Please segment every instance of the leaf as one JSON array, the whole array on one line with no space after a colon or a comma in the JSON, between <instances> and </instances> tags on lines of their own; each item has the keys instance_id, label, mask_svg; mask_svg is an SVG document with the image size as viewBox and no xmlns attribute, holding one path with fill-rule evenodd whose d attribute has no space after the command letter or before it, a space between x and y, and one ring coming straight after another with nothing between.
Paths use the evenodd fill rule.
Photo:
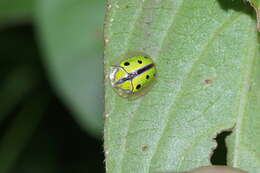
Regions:
<instances>
[{"instance_id":1,"label":"leaf","mask_svg":"<svg viewBox=\"0 0 260 173\"><path fill-rule=\"evenodd\" d=\"M188 170L197 167L210 164L210 158L212 151L216 146L214 139L217 134L226 129L233 129L234 143L229 143L228 150L235 147L235 152L229 153L229 165L253 172L259 172L260 158L247 158L252 162L242 163L249 153L255 156L259 156L259 143L260 99L259 64L260 60L258 36L255 27L255 19L250 15L252 11L246 7L242 1L210 0L206 1L202 0L191 1L181 0L141 0L124 1L110 0L107 9L105 32L105 73L106 77L105 82L105 142L106 168L108 173L118 173L133 172L137 173L160 172L175 172ZM124 55L133 52L140 52L150 55L154 60L158 70L158 78L156 83L146 95L136 100L128 100L117 95L114 91L108 78L109 72L112 64L121 60ZM239 151L243 143L250 144L246 148L249 152ZM238 156L245 154L243 158ZM250 167L250 163L255 167Z\"/></svg>"},{"instance_id":2,"label":"leaf","mask_svg":"<svg viewBox=\"0 0 260 173\"><path fill-rule=\"evenodd\" d=\"M238 108L237 118L235 128L232 135L227 138L227 142L229 150L228 157L229 165L247 170L249 172L260 172L260 112L260 108L259 104L260 98L259 86L260 80L259 76L260 72L260 58L259 49L256 49L255 52L251 51L251 52L248 51L248 57L253 57L251 61L251 67L245 65L244 69L245 73L244 80L241 86L240 100L240 104Z\"/></svg>"},{"instance_id":3,"label":"leaf","mask_svg":"<svg viewBox=\"0 0 260 173\"><path fill-rule=\"evenodd\" d=\"M257 19L257 28L259 32L260 30L260 10L259 12L260 8L260 1L258 0L247 0L250 4L255 10Z\"/></svg>"},{"instance_id":4,"label":"leaf","mask_svg":"<svg viewBox=\"0 0 260 173\"><path fill-rule=\"evenodd\" d=\"M104 1L88 0L70 0L66 1L62 0L45 0L38 3L37 6L38 25L43 49L45 52L44 62L48 71L51 81L61 97L67 105L73 112L73 114L82 127L91 133L96 136L100 136L102 131L102 115L103 111L102 96L102 84L103 80L102 73L102 22Z\"/></svg>"},{"instance_id":5,"label":"leaf","mask_svg":"<svg viewBox=\"0 0 260 173\"><path fill-rule=\"evenodd\" d=\"M32 18L34 8L35 0L12 0L12 2L11 2L8 0L1 0L0 3L0 23L15 22L22 19L23 20L28 18Z\"/></svg>"}]
</instances>

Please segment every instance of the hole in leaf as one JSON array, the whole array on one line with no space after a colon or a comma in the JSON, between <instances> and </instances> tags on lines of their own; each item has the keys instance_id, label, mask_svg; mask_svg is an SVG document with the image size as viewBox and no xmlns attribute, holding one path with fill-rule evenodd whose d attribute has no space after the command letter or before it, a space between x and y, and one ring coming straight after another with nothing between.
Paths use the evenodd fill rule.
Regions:
<instances>
[{"instance_id":1,"label":"hole in leaf","mask_svg":"<svg viewBox=\"0 0 260 173\"><path fill-rule=\"evenodd\" d=\"M227 165L227 149L225 140L227 136L229 136L232 132L231 130L227 130L225 131L224 131L217 135L215 139L217 143L217 146L215 150L214 150L210 160L213 165Z\"/></svg>"}]
</instances>

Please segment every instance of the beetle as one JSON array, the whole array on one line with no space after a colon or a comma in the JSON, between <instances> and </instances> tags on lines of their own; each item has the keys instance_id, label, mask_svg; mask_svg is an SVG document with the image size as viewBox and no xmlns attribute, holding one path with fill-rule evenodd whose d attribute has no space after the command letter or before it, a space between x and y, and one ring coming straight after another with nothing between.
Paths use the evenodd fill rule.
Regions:
<instances>
[{"instance_id":1,"label":"beetle","mask_svg":"<svg viewBox=\"0 0 260 173\"><path fill-rule=\"evenodd\" d=\"M155 65L152 59L147 56L137 55L139 56L135 56L129 57L121 61L119 64L112 67L112 71L110 75L110 78L112 86L118 91L120 95L126 96L133 95L139 93L149 87L155 80L157 72Z\"/></svg>"}]
</instances>

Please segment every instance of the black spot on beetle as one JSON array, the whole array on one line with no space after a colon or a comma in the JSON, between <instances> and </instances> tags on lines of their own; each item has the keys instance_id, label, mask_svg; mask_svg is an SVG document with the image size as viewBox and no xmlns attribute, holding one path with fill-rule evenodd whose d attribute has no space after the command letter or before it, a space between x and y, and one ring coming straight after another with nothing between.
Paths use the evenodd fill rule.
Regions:
<instances>
[{"instance_id":1,"label":"black spot on beetle","mask_svg":"<svg viewBox=\"0 0 260 173\"><path fill-rule=\"evenodd\" d=\"M141 87L141 85L139 83L136 87L136 89L140 89Z\"/></svg>"},{"instance_id":2,"label":"black spot on beetle","mask_svg":"<svg viewBox=\"0 0 260 173\"><path fill-rule=\"evenodd\" d=\"M148 75L146 75L146 79L149 79L151 77Z\"/></svg>"},{"instance_id":3,"label":"black spot on beetle","mask_svg":"<svg viewBox=\"0 0 260 173\"><path fill-rule=\"evenodd\" d=\"M142 64L142 61L140 60L137 61L139 62L137 63Z\"/></svg>"},{"instance_id":4,"label":"black spot on beetle","mask_svg":"<svg viewBox=\"0 0 260 173\"><path fill-rule=\"evenodd\" d=\"M125 62L124 65L127 66L131 64L129 62Z\"/></svg>"}]
</instances>

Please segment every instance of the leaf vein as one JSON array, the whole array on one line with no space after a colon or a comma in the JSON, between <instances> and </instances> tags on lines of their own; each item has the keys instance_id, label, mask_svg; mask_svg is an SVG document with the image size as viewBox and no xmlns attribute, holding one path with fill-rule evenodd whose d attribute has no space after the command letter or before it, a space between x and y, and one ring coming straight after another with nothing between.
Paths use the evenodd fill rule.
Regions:
<instances>
[{"instance_id":1,"label":"leaf vein","mask_svg":"<svg viewBox=\"0 0 260 173\"><path fill-rule=\"evenodd\" d=\"M241 131L242 122L245 116L246 112L246 105L249 96L250 76L252 72L252 67L254 63L255 57L256 59L256 54L253 54L255 55L251 57L251 53L250 55L251 50L247 48L250 47L254 47L252 46L255 42L255 40L254 39L250 39L249 42L253 42L251 44L251 46L245 47L247 49L247 53L248 57L245 58L249 59L249 61L247 66L244 78L242 78L246 81L242 83L242 86L240 90L240 96L239 100L240 100L238 108L238 116L236 124L235 133L234 154L233 163L234 165L232 166L236 167L238 166L239 154L238 156L239 151L239 147ZM258 51L258 45L256 44L254 53L255 52ZM254 31L250 31L252 32L247 32L250 33L255 34ZM253 28L249 27L250 30ZM254 36L251 37L254 38Z\"/></svg>"},{"instance_id":2,"label":"leaf vein","mask_svg":"<svg viewBox=\"0 0 260 173\"><path fill-rule=\"evenodd\" d=\"M169 106L170 108L174 106L174 105L178 99L182 94L183 86L185 82L188 78L191 75L189 75L192 71L196 63L198 63L201 58L208 49L212 42L216 39L219 32L223 30L227 26L235 21L234 18L237 19L239 16L239 14L234 15L228 16L228 19L223 22L216 30L209 40L205 45L204 49L203 49L201 54L198 57L193 63L190 68L190 69L185 76L181 82L181 86L178 92L176 97L175 98ZM165 123L166 124L163 128L163 129L158 141L157 140L157 144L155 148L155 152L152 155L150 161L150 165L149 172L151 169L151 164L153 161L154 156L157 154L160 143L161 143L162 137L167 130L168 126L169 126L170 118L171 117L169 113L168 115ZM170 114L170 111L169 112Z\"/></svg>"}]
</instances>

